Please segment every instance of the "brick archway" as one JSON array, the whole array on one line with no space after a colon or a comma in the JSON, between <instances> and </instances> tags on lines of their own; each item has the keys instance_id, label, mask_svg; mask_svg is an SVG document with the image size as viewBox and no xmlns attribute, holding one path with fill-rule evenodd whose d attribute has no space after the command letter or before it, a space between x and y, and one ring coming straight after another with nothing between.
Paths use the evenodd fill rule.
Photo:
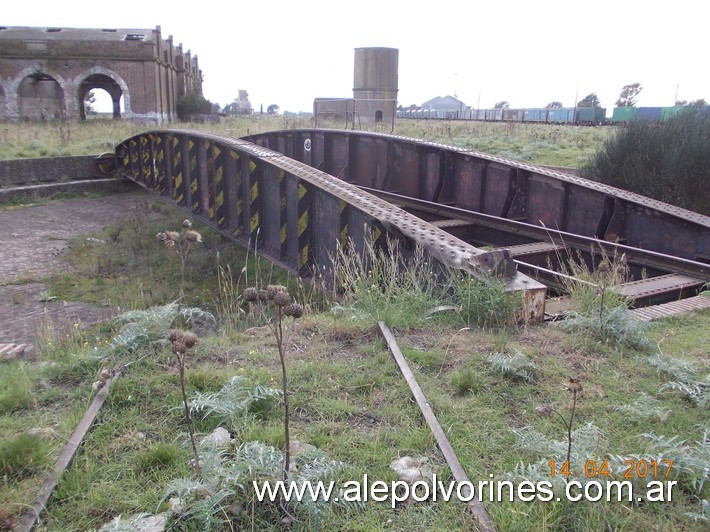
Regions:
<instances>
[{"instance_id":1,"label":"brick archway","mask_svg":"<svg viewBox=\"0 0 710 532\"><path fill-rule=\"evenodd\" d=\"M6 84L7 89L6 98L7 118L16 120L27 119L31 120L40 119L44 120L64 118L70 106L68 100L67 82L61 75L44 65L37 63L25 68Z\"/></svg>"},{"instance_id":2,"label":"brick archway","mask_svg":"<svg viewBox=\"0 0 710 532\"><path fill-rule=\"evenodd\" d=\"M131 96L127 83L115 72L109 69L99 66L95 66L82 72L73 79L72 84L76 89L77 103L79 107L80 118L85 119L83 105L83 101L86 94L91 90L95 88L99 88L105 90L111 96L113 103L113 118L121 118L120 105L120 98L123 97L124 113L126 117L132 117Z\"/></svg>"}]
</instances>

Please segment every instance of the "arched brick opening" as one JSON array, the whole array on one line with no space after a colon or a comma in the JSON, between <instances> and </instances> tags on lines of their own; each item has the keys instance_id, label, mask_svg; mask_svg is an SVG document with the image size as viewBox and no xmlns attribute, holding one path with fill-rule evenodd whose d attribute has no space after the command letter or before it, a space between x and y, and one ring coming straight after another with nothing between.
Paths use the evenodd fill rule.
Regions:
<instances>
[{"instance_id":1,"label":"arched brick opening","mask_svg":"<svg viewBox=\"0 0 710 532\"><path fill-rule=\"evenodd\" d=\"M120 103L123 92L119 84L114 79L107 75L102 73L96 73L88 76L81 81L78 88L79 108L79 113L82 120L86 120L86 112L84 102L86 95L91 91L95 89L102 89L106 91L111 98L113 104L112 115L114 119L121 119L121 114Z\"/></svg>"},{"instance_id":2,"label":"arched brick opening","mask_svg":"<svg viewBox=\"0 0 710 532\"><path fill-rule=\"evenodd\" d=\"M38 70L22 78L17 88L17 100L19 116L21 120L51 120L64 118L66 111L64 103L64 91L58 80L43 72Z\"/></svg>"},{"instance_id":3,"label":"arched brick opening","mask_svg":"<svg viewBox=\"0 0 710 532\"><path fill-rule=\"evenodd\" d=\"M83 106L84 98L89 91L95 88L104 89L110 95L113 105L112 113L114 120L125 117L129 118L133 115L131 103L132 98L127 84L122 77L113 70L99 66L95 66L91 68L83 71L72 80L73 86L77 87L76 96L78 102L79 116L81 119L85 119L84 104Z\"/></svg>"}]
</instances>

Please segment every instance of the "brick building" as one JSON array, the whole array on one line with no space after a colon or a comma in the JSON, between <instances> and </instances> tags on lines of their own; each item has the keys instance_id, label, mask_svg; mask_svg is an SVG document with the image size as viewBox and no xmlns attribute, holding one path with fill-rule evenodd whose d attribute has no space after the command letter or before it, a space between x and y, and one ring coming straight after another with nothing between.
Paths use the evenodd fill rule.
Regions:
<instances>
[{"instance_id":1,"label":"brick building","mask_svg":"<svg viewBox=\"0 0 710 532\"><path fill-rule=\"evenodd\" d=\"M160 124L177 120L177 103L180 97L190 92L202 93L202 74L199 69L197 56L183 50L182 44L175 46L172 36L162 39L160 25L153 29L124 29L112 28L94 29L53 27L41 28L0 26L0 120L18 121L23 120L85 119L84 98L91 89L105 89L113 100L113 116L140 120Z\"/></svg>"}]
</instances>

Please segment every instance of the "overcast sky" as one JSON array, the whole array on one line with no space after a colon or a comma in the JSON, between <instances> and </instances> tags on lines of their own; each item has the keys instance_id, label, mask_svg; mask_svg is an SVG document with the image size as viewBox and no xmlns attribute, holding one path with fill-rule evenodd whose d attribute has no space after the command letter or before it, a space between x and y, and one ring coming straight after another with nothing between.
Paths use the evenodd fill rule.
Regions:
<instances>
[{"instance_id":1,"label":"overcast sky","mask_svg":"<svg viewBox=\"0 0 710 532\"><path fill-rule=\"evenodd\" d=\"M420 104L436 96L455 95L469 106L487 108L504 99L513 107L542 107L554 100L569 106L594 91L610 112L624 84L642 83L638 106L671 106L676 100L710 99L710 71L708 67L710 2L694 0L652 3L646 0L582 1L568 0L478 0L437 0L428 2L359 0L352 2L309 0L162 2L124 0L120 2L88 2L84 0L2 1L0 26L151 28L160 25L165 39L168 35L198 56L204 78L204 97L223 106L236 98L238 89L247 89L253 108L277 103L282 111L311 111L314 97L352 97L354 49L361 47L391 47L399 49L399 104Z\"/></svg>"}]
</instances>

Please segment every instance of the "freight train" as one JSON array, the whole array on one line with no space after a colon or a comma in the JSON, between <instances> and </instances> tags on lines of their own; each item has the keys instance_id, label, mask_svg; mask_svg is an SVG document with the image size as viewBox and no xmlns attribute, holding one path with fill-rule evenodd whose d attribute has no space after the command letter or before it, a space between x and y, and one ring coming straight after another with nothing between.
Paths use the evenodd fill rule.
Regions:
<instances>
[{"instance_id":1,"label":"freight train","mask_svg":"<svg viewBox=\"0 0 710 532\"><path fill-rule=\"evenodd\" d=\"M492 122L518 122L541 123L564 125L594 125L617 124L625 123L633 120L664 121L686 110L699 108L676 106L672 107L622 107L614 108L612 116L607 119L606 108L596 107L572 107L568 108L486 109L437 110L430 109L406 110L402 109L397 111L396 118L415 119L468 120ZM710 117L710 106L705 106L699 109L704 115Z\"/></svg>"}]
</instances>

